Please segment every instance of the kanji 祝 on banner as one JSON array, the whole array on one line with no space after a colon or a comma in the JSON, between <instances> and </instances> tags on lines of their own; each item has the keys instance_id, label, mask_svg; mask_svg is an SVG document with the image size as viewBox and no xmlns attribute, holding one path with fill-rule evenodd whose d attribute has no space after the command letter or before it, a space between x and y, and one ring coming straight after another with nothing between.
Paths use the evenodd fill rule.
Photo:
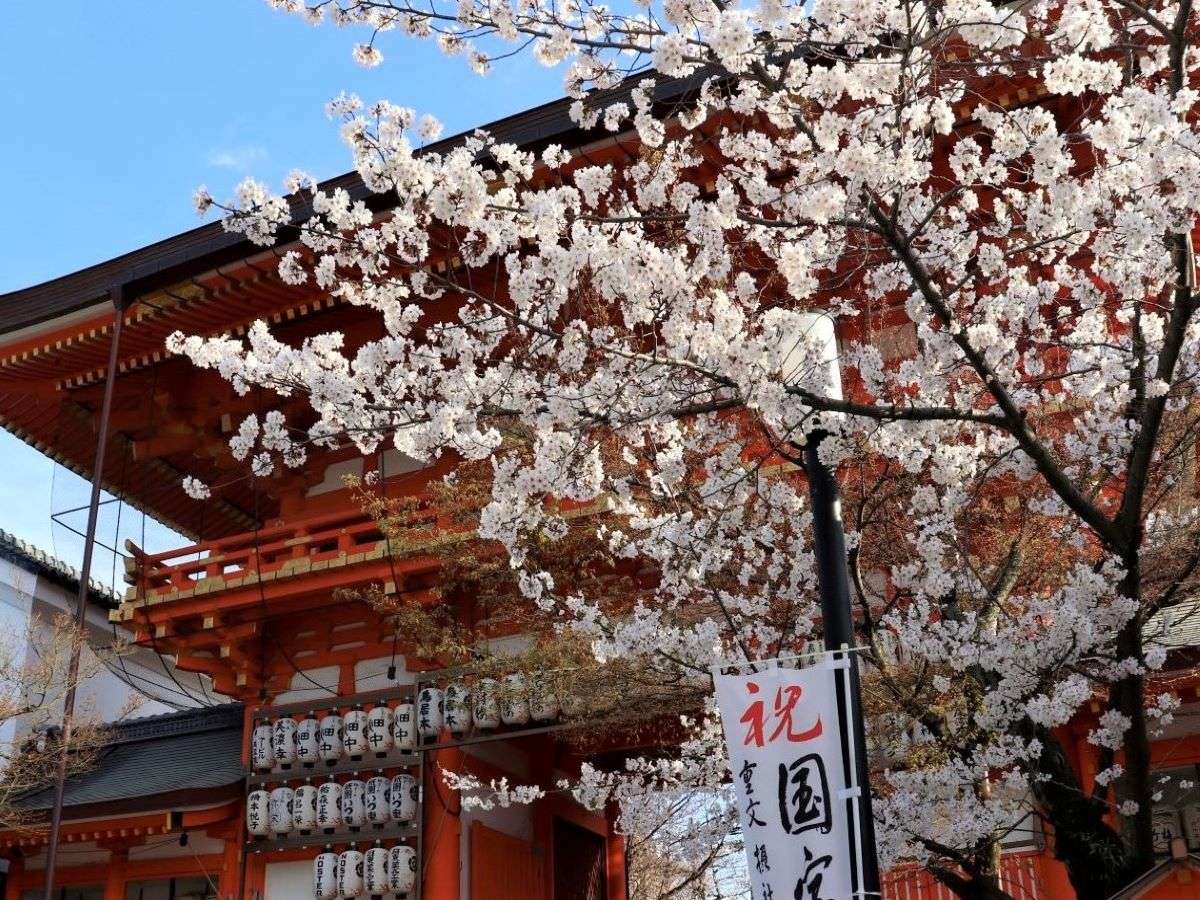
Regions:
<instances>
[{"instance_id":1,"label":"kanji \u795d on banner","mask_svg":"<svg viewBox=\"0 0 1200 900\"><path fill-rule=\"evenodd\" d=\"M759 674L715 675L716 690L735 784L754 900L849 900L852 895L852 863L845 797L846 780L842 754L843 733L838 713L837 672L830 658L807 670L774 668Z\"/></svg>"}]
</instances>

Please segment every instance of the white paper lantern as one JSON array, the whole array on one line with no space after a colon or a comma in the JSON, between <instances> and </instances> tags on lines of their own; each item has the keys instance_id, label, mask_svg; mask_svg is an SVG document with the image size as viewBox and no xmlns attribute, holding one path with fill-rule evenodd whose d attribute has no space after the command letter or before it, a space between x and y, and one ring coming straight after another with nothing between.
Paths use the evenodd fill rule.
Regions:
<instances>
[{"instance_id":1,"label":"white paper lantern","mask_svg":"<svg viewBox=\"0 0 1200 900\"><path fill-rule=\"evenodd\" d=\"M363 869L364 861L363 854L351 845L350 849L342 852L338 858L338 895L345 900L351 900L364 895Z\"/></svg>"},{"instance_id":2,"label":"white paper lantern","mask_svg":"<svg viewBox=\"0 0 1200 900\"><path fill-rule=\"evenodd\" d=\"M1155 853L1169 853L1172 841L1182 835L1180 811L1168 808L1157 808L1153 810L1152 829Z\"/></svg>"},{"instance_id":3,"label":"white paper lantern","mask_svg":"<svg viewBox=\"0 0 1200 900\"><path fill-rule=\"evenodd\" d=\"M397 749L408 751L414 749L416 744L415 706L411 703L402 703L395 708L393 716L393 730L394 744Z\"/></svg>"},{"instance_id":4,"label":"white paper lantern","mask_svg":"<svg viewBox=\"0 0 1200 900\"><path fill-rule=\"evenodd\" d=\"M293 812L294 792L290 787L280 786L271 791L269 802L269 816L271 832L277 835L289 834L293 829Z\"/></svg>"},{"instance_id":5,"label":"white paper lantern","mask_svg":"<svg viewBox=\"0 0 1200 900\"><path fill-rule=\"evenodd\" d=\"M324 851L315 857L313 867L313 896L318 900L335 900L338 896L337 872L338 866L338 855L327 846Z\"/></svg>"},{"instance_id":6,"label":"white paper lantern","mask_svg":"<svg viewBox=\"0 0 1200 900\"><path fill-rule=\"evenodd\" d=\"M322 760L331 765L340 759L343 751L343 724L341 716L336 712L332 712L321 719L319 755Z\"/></svg>"},{"instance_id":7,"label":"white paper lantern","mask_svg":"<svg viewBox=\"0 0 1200 900\"><path fill-rule=\"evenodd\" d=\"M437 687L426 687L419 692L416 711L418 731L421 739L428 740L436 739L442 729L444 717L444 701L443 692Z\"/></svg>"},{"instance_id":8,"label":"white paper lantern","mask_svg":"<svg viewBox=\"0 0 1200 900\"><path fill-rule=\"evenodd\" d=\"M416 816L419 796L417 781L413 776L406 774L400 774L392 777L390 789L390 797L391 819L397 822L406 823L413 821Z\"/></svg>"},{"instance_id":9,"label":"white paper lantern","mask_svg":"<svg viewBox=\"0 0 1200 900\"><path fill-rule=\"evenodd\" d=\"M559 705L557 695L548 679L539 677L533 680L529 694L529 711L531 720L539 722L548 722L556 720L559 714Z\"/></svg>"},{"instance_id":10,"label":"white paper lantern","mask_svg":"<svg viewBox=\"0 0 1200 900\"><path fill-rule=\"evenodd\" d=\"M355 778L346 782L342 785L341 806L341 812L343 823L355 831L366 823L365 784L362 780Z\"/></svg>"},{"instance_id":11,"label":"white paper lantern","mask_svg":"<svg viewBox=\"0 0 1200 900\"><path fill-rule=\"evenodd\" d=\"M284 769L290 769L297 759L296 735L297 731L297 723L292 717L284 717L275 721L273 727L273 750L276 762Z\"/></svg>"},{"instance_id":12,"label":"white paper lantern","mask_svg":"<svg viewBox=\"0 0 1200 900\"><path fill-rule=\"evenodd\" d=\"M375 846L366 851L364 863L364 887L367 894L373 896L380 896L388 891L388 875L387 871L388 857L388 852L378 841Z\"/></svg>"},{"instance_id":13,"label":"white paper lantern","mask_svg":"<svg viewBox=\"0 0 1200 900\"><path fill-rule=\"evenodd\" d=\"M317 827L317 802L318 788L307 782L295 789L293 800L293 819L294 827L302 834L308 834Z\"/></svg>"},{"instance_id":14,"label":"white paper lantern","mask_svg":"<svg viewBox=\"0 0 1200 900\"><path fill-rule=\"evenodd\" d=\"M446 726L454 736L461 736L466 734L470 731L472 722L471 695L466 685L461 682L453 682L447 686L444 699L444 716Z\"/></svg>"},{"instance_id":15,"label":"white paper lantern","mask_svg":"<svg viewBox=\"0 0 1200 900\"><path fill-rule=\"evenodd\" d=\"M500 689L499 682L492 678L483 678L476 684L473 693L474 705L473 716L475 725L479 728L489 730L498 728L501 723L500 714L499 697Z\"/></svg>"},{"instance_id":16,"label":"white paper lantern","mask_svg":"<svg viewBox=\"0 0 1200 900\"><path fill-rule=\"evenodd\" d=\"M1182 813L1184 835L1190 847L1200 847L1200 803L1194 803L1183 808Z\"/></svg>"},{"instance_id":17,"label":"white paper lantern","mask_svg":"<svg viewBox=\"0 0 1200 900\"><path fill-rule=\"evenodd\" d=\"M504 676L503 689L500 705L502 722L507 725L527 725L530 713L525 679L523 675L517 673Z\"/></svg>"},{"instance_id":18,"label":"white paper lantern","mask_svg":"<svg viewBox=\"0 0 1200 900\"><path fill-rule=\"evenodd\" d=\"M320 757L321 725L314 712L309 712L306 718L298 723L295 736L296 756L299 762L307 767L312 767Z\"/></svg>"},{"instance_id":19,"label":"white paper lantern","mask_svg":"<svg viewBox=\"0 0 1200 900\"><path fill-rule=\"evenodd\" d=\"M416 852L412 847L405 845L396 845L389 850L388 871L388 887L392 892L406 894L411 893L416 888L416 875L417 863Z\"/></svg>"},{"instance_id":20,"label":"white paper lantern","mask_svg":"<svg viewBox=\"0 0 1200 900\"><path fill-rule=\"evenodd\" d=\"M375 753L377 757L384 757L394 745L393 728L393 712L386 702L382 700L368 712L366 732L367 743Z\"/></svg>"},{"instance_id":21,"label":"white paper lantern","mask_svg":"<svg viewBox=\"0 0 1200 900\"><path fill-rule=\"evenodd\" d=\"M341 809L342 786L332 779L320 785L317 794L316 816L318 827L327 833L331 833L343 824Z\"/></svg>"},{"instance_id":22,"label":"white paper lantern","mask_svg":"<svg viewBox=\"0 0 1200 900\"><path fill-rule=\"evenodd\" d=\"M390 791L391 779L380 775L371 778L366 782L365 799L367 821L376 825L384 825L390 821Z\"/></svg>"},{"instance_id":23,"label":"white paper lantern","mask_svg":"<svg viewBox=\"0 0 1200 900\"><path fill-rule=\"evenodd\" d=\"M367 751L368 747L366 729L367 715L360 705L356 705L354 709L346 713L343 722L343 737L345 754L355 760L360 759Z\"/></svg>"},{"instance_id":24,"label":"white paper lantern","mask_svg":"<svg viewBox=\"0 0 1200 900\"><path fill-rule=\"evenodd\" d=\"M270 832L270 794L265 790L260 789L251 792L247 797L246 810L246 816L247 830L250 835L257 837L266 837Z\"/></svg>"},{"instance_id":25,"label":"white paper lantern","mask_svg":"<svg viewBox=\"0 0 1200 900\"><path fill-rule=\"evenodd\" d=\"M253 768L260 771L267 771L273 768L275 761L273 745L273 730L270 722L264 721L256 725L252 733L251 746L251 756Z\"/></svg>"}]
</instances>

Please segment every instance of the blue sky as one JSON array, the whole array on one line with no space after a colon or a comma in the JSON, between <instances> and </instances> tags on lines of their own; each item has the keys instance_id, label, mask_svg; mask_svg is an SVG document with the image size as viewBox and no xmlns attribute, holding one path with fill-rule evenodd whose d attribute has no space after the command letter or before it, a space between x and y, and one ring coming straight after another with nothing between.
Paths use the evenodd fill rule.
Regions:
<instances>
[{"instance_id":1,"label":"blue sky","mask_svg":"<svg viewBox=\"0 0 1200 900\"><path fill-rule=\"evenodd\" d=\"M5 85L6 138L0 141L0 170L5 173L4 199L0 206L0 294L65 274L196 225L189 197L200 183L222 198L249 173L276 186L293 167L323 179L348 170L349 158L323 105L343 89L369 100L383 98L438 116L451 135L560 96L561 74L540 67L527 56L498 66L486 79L471 74L464 60L443 58L433 45L390 36L380 44L386 60L379 68L364 70L351 61L350 48L363 34L326 26L315 29L256 0L63 0L49 16L37 3L10 4L0 34L0 84ZM77 564L83 543L63 527L51 525L50 513L87 503L87 484L6 433L0 431L0 526ZM125 508L118 535L115 503L106 507L99 534L106 543L127 535L141 543L141 516ZM149 523L146 543L153 547L178 546L178 538ZM111 556L99 554L96 574L107 581L114 565ZM81 531L83 514L67 517Z\"/></svg>"}]
</instances>

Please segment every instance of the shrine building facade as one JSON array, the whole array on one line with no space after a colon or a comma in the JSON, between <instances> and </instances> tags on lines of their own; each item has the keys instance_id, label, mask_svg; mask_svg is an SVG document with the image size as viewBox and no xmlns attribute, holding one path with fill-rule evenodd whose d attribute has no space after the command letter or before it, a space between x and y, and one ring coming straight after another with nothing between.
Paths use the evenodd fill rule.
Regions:
<instances>
[{"instance_id":1,"label":"shrine building facade","mask_svg":"<svg viewBox=\"0 0 1200 900\"><path fill-rule=\"evenodd\" d=\"M626 900L625 854L612 812L588 811L555 786L578 771L586 756L561 736L569 724L563 709L460 706L457 691L472 676L416 654L389 614L353 593L371 587L416 601L438 596L451 542L438 535L441 511L425 498L450 464L422 467L392 451L364 459L354 447L311 454L303 467L249 480L227 444L246 415L280 407L302 416L302 401L252 391L239 396L221 376L165 351L168 334L242 335L259 319L290 344L329 330L343 332L349 346L382 335L378 316L305 285L286 285L276 269L292 235L265 252L215 222L37 286L0 296L0 426L86 479L94 475L98 436L106 433L101 481L107 492L192 541L162 553L126 546L126 591L111 611L112 624L144 651L166 659L201 685L190 708L120 725L96 770L68 784L57 876L61 900L280 900L358 890L358 895L431 900ZM594 163L627 161L638 154L636 136L582 131L571 122L565 99L485 126L496 137L537 153L552 142ZM1135 896L1188 897L1200 840L1200 789L1163 801L1163 865ZM1069 898L1071 892L1049 836L1033 825L1018 832L1004 859L1004 884L1015 898ZM1182 629L1172 657L1184 704L1179 724L1155 743L1156 766L1177 776L1200 765L1195 636ZM429 541L398 554L345 479L379 470L385 495L409 499L413 520L428 522ZM5 900L40 897L45 873L45 833L2 832L0 853L9 863ZM546 788L546 797L528 805L469 811L439 775L442 770ZM885 896L904 899L950 897L927 873L905 870L888 875ZM1099 706L1070 727L1072 749L1088 790L1098 761L1085 739ZM904 352L906 327L902 311L881 326L885 355ZM382 212L381 201L350 174L329 182ZM198 503L180 488L186 475L212 486L212 496ZM615 766L629 748L614 734L603 749L604 763ZM44 792L25 799L32 811L49 808ZM1032 86L1013 103L1039 97Z\"/></svg>"},{"instance_id":2,"label":"shrine building facade","mask_svg":"<svg viewBox=\"0 0 1200 900\"><path fill-rule=\"evenodd\" d=\"M361 878L361 895L430 900L624 900L626 887L623 843L609 813L586 810L554 785L578 771L582 757L560 734L566 723L559 709L471 709L465 731L456 720L455 691L470 674L447 672L437 659L417 659L386 613L351 594L369 587L417 601L438 595L446 545L438 540L400 555L346 484L346 477L380 470L388 496L413 498L413 516L436 524L439 511L422 500L427 484L445 474L446 466L423 468L393 452L365 460L354 448L313 454L302 469L249 480L226 442L245 415L280 405L274 396L238 396L224 380L164 350L169 333L241 335L255 320L265 320L287 341L337 328L352 342L378 336L381 324L368 312L309 289L285 285L275 272L282 247L263 252L213 223L41 285L0 296L0 425L83 478L93 477L106 386L112 384L101 484L115 498L183 534L190 544L153 554L132 543L124 547L126 591L111 613L112 624L141 651L157 655L190 681L191 708L117 726L95 771L71 780L67 787L55 895L63 900L171 900L333 896ZM597 143L570 123L567 102L556 102L488 126L497 136L533 148L553 141L581 152L619 158L629 149L611 137ZM5 900L43 896L46 833L0 832L0 855L9 862ZM439 769L549 789L534 804L472 811L443 783ZM198 503L180 488L186 474L214 486L212 497ZM355 175L331 183L375 204ZM23 800L32 811L49 810L50 793Z\"/></svg>"}]
</instances>

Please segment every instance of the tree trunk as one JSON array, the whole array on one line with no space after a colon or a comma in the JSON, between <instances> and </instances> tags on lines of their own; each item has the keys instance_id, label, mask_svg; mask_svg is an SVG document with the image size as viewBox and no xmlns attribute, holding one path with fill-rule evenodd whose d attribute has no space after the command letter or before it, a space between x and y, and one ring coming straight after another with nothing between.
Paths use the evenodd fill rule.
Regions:
<instances>
[{"instance_id":1,"label":"tree trunk","mask_svg":"<svg viewBox=\"0 0 1200 900\"><path fill-rule=\"evenodd\" d=\"M1138 803L1138 810L1133 816L1124 818L1131 856L1131 865L1138 872L1147 870L1154 864L1153 833L1153 787L1150 772L1150 753L1145 701L1146 678L1143 674L1129 676L1116 683L1110 691L1110 707L1125 715L1131 721L1123 743L1125 770L1120 782L1121 798ZM1143 657L1140 569L1138 558L1126 561L1127 573L1121 584L1122 594L1138 604L1139 613L1118 634L1116 645L1119 657L1141 661Z\"/></svg>"},{"instance_id":2,"label":"tree trunk","mask_svg":"<svg viewBox=\"0 0 1200 900\"><path fill-rule=\"evenodd\" d=\"M1079 900L1105 900L1129 883L1140 871L1122 837L1102 820L1108 808L1105 803L1084 792L1076 772L1058 740L1047 728L1037 728L1035 734L1043 746L1038 768L1045 778L1035 782L1034 793L1054 831L1054 854L1065 866Z\"/></svg>"}]
</instances>

